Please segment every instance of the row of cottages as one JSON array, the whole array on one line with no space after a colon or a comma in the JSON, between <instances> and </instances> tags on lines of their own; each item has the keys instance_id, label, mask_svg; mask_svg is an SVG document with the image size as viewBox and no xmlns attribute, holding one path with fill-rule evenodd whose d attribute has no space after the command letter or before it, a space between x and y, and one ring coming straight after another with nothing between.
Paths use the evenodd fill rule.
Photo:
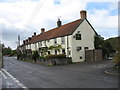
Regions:
<instances>
[{"instance_id":1,"label":"row of cottages","mask_svg":"<svg viewBox=\"0 0 120 90\"><path fill-rule=\"evenodd\" d=\"M23 43L20 47L21 50L30 49L33 51L34 50L38 50L40 55L42 56L43 52L40 52L40 50L44 50L51 46L60 45L63 47L59 50L61 51L53 50L48 50L46 53L46 55L51 54L66 54L66 57L71 57L73 62L76 62L85 61L85 50L93 50L94 48L94 36L97 34L92 26L87 19L87 12L85 10L81 10L80 13L81 19L76 20L72 22L62 25L60 19L58 19L57 23L57 27L48 31L46 31L46 33L44 28L41 29L41 33L37 35L35 32L33 36L28 38L28 39L23 41Z\"/></svg>"}]
</instances>

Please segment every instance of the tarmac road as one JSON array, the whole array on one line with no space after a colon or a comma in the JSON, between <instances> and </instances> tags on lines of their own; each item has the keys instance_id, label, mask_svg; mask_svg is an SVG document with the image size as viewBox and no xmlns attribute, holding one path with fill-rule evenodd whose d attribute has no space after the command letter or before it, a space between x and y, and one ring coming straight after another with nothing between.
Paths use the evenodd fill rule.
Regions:
<instances>
[{"instance_id":1,"label":"tarmac road","mask_svg":"<svg viewBox=\"0 0 120 90\"><path fill-rule=\"evenodd\" d=\"M11 88L21 88L25 87L30 88L118 88L118 77L116 76L111 76L104 73L105 69L107 69L113 66L113 63L109 60L92 63L80 63L68 65L56 66L47 66L30 63L17 60L13 57L4 57L4 69L5 71L3 73L3 87L6 88L6 87ZM12 86L8 85L8 83L12 83ZM8 76L7 77L6 72L8 72ZM5 78L6 76L7 78L7 79Z\"/></svg>"}]
</instances>

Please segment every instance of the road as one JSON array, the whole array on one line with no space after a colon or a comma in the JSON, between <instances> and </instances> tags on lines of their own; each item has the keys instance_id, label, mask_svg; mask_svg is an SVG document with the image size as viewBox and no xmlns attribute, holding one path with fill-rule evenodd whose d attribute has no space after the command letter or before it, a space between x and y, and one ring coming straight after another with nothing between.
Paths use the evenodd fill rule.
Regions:
<instances>
[{"instance_id":1,"label":"road","mask_svg":"<svg viewBox=\"0 0 120 90\"><path fill-rule=\"evenodd\" d=\"M80 63L68 65L56 66L49 66L41 65L25 62L18 60L17 60L13 57L4 57L4 70L5 70L3 74L3 88L4 86L4 89L7 84L8 88L16 88L16 87L20 88L24 87L31 88L117 88L118 86L118 77L105 74L104 71L104 70L113 66L113 64L110 60L98 62L90 63ZM4 76L6 72L8 72L8 76ZM12 83L12 85L8 85L8 83Z\"/></svg>"}]
</instances>

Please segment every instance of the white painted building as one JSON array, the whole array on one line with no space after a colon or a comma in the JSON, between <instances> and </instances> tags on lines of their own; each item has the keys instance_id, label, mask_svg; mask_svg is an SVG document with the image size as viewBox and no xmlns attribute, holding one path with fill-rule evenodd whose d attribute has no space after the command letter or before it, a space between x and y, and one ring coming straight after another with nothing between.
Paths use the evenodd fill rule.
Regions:
<instances>
[{"instance_id":1,"label":"white painted building","mask_svg":"<svg viewBox=\"0 0 120 90\"><path fill-rule=\"evenodd\" d=\"M46 49L51 46L59 45L63 46L62 47L59 52L55 50L48 50L46 53L46 55L51 54L66 54L67 57L71 57L73 62L77 62L84 61L85 59L85 50L93 50L94 48L94 36L97 34L91 24L88 22L87 17L87 12L85 10L81 10L83 11L80 11L81 19L79 19L77 20L64 25L61 25L61 23L60 19L58 19L57 24L58 26L55 28L51 30L45 32L45 30L43 27L41 30L41 34L37 35L36 36L36 32L32 37L30 37L26 40L24 40L22 45L20 47L21 50L30 49L33 51L37 49L41 56L43 54L39 51L42 49Z\"/></svg>"}]
</instances>

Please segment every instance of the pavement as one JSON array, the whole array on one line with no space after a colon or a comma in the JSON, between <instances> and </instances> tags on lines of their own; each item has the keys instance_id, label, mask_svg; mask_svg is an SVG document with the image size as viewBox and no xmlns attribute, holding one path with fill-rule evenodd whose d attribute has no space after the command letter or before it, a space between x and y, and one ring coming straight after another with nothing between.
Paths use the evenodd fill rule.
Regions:
<instances>
[{"instance_id":1,"label":"pavement","mask_svg":"<svg viewBox=\"0 0 120 90\"><path fill-rule=\"evenodd\" d=\"M105 72L107 74L116 76L120 76L120 70L119 70L112 68L108 68L110 69L106 69Z\"/></svg>"},{"instance_id":2,"label":"pavement","mask_svg":"<svg viewBox=\"0 0 120 90\"><path fill-rule=\"evenodd\" d=\"M4 57L4 67L2 70L3 83L2 86L4 88L118 88L118 76L116 76L105 74L105 70L107 70L113 66L113 62L112 64L111 61L105 61L89 63L80 63L67 65L57 66L50 66L40 65L32 63L24 62L16 59L12 57Z\"/></svg>"}]
</instances>

